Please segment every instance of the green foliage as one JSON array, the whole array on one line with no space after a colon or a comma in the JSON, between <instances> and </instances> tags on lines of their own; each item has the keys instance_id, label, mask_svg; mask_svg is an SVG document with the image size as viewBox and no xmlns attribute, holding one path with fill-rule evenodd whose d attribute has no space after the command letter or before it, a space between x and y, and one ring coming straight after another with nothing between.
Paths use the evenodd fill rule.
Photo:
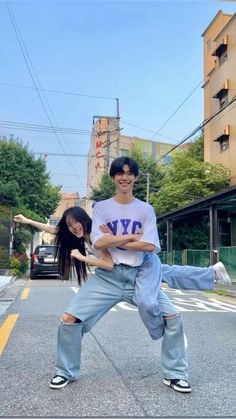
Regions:
<instances>
[{"instance_id":1,"label":"green foliage","mask_svg":"<svg viewBox=\"0 0 236 419\"><path fill-rule=\"evenodd\" d=\"M144 157L141 151L136 149L130 153L130 157L134 159L138 163L139 169L139 177L137 181L134 186L134 196L146 202L147 192L147 175L149 172L149 193L155 193L159 190L161 182L163 178L164 171L164 166L160 165L157 165L156 161L151 157Z\"/></svg>"},{"instance_id":2,"label":"green foliage","mask_svg":"<svg viewBox=\"0 0 236 419\"><path fill-rule=\"evenodd\" d=\"M15 181L10 181L12 182L2 183L0 186L0 202L2 205L11 206L9 207L15 206L19 204L19 196L20 194L19 187Z\"/></svg>"},{"instance_id":3,"label":"green foliage","mask_svg":"<svg viewBox=\"0 0 236 419\"><path fill-rule=\"evenodd\" d=\"M48 218L55 210L60 199L59 194L60 186L51 186L49 175L46 170L46 165L44 161L40 159L36 159L26 146L16 140L0 140L0 176L1 180L0 197L0 203L14 207L16 206L31 210L34 216L37 214L44 218Z\"/></svg>"},{"instance_id":4,"label":"green foliage","mask_svg":"<svg viewBox=\"0 0 236 419\"><path fill-rule=\"evenodd\" d=\"M95 201L99 201L110 198L110 197L114 195L114 191L115 191L114 185L109 175L105 174L103 174L100 182L98 187L92 189L92 193L90 199L94 200Z\"/></svg>"},{"instance_id":5,"label":"green foliage","mask_svg":"<svg viewBox=\"0 0 236 419\"><path fill-rule=\"evenodd\" d=\"M60 186L53 186L50 182L50 177L46 170L46 162L40 159L35 159L34 155L20 141L8 140L4 138L0 142L0 176L1 180L0 191L0 212L7 207L4 218L6 218L10 221L11 217L18 213L23 213L26 217L31 218L37 221L45 222L56 209L60 199L59 190ZM15 250L23 254L31 240L31 232L35 230L31 227L27 227L19 224L14 234L14 241L13 245ZM15 264L19 263L15 260Z\"/></svg>"},{"instance_id":6,"label":"green foliage","mask_svg":"<svg viewBox=\"0 0 236 419\"><path fill-rule=\"evenodd\" d=\"M25 253L28 247L31 242L31 232L22 226L20 227L22 228L17 229L14 234L13 246L14 250L18 253Z\"/></svg>"},{"instance_id":7,"label":"green foliage","mask_svg":"<svg viewBox=\"0 0 236 419\"><path fill-rule=\"evenodd\" d=\"M29 264L29 260L26 254L24 253L18 253L16 252L10 259L10 264L11 274L14 276L20 276L26 273Z\"/></svg>"},{"instance_id":8,"label":"green foliage","mask_svg":"<svg viewBox=\"0 0 236 419\"><path fill-rule=\"evenodd\" d=\"M212 164L199 161L190 156L186 152L175 154L169 165L165 167L165 174L160 184L160 188L159 192L150 196L150 201L154 207L157 213L161 214L184 206L196 200L209 195L222 189L229 185L229 174L226 168L219 164Z\"/></svg>"},{"instance_id":9,"label":"green foliage","mask_svg":"<svg viewBox=\"0 0 236 419\"><path fill-rule=\"evenodd\" d=\"M5 218L5 220L1 220L0 218L0 245L7 247L9 246L9 224Z\"/></svg>"},{"instance_id":10,"label":"green foliage","mask_svg":"<svg viewBox=\"0 0 236 419\"><path fill-rule=\"evenodd\" d=\"M0 269L7 269L9 266L9 250L8 248L4 246L0 246Z\"/></svg>"},{"instance_id":11,"label":"green foliage","mask_svg":"<svg viewBox=\"0 0 236 419\"><path fill-rule=\"evenodd\" d=\"M209 249L209 226L205 218L201 220L197 219L193 219L189 220L175 224L173 231L173 241L175 250L188 249Z\"/></svg>"},{"instance_id":12,"label":"green foliage","mask_svg":"<svg viewBox=\"0 0 236 419\"><path fill-rule=\"evenodd\" d=\"M196 139L192 142L188 144L188 150L185 151L185 152L189 157L193 157L195 160L204 162L204 137L202 132L201 135Z\"/></svg>"}]
</instances>

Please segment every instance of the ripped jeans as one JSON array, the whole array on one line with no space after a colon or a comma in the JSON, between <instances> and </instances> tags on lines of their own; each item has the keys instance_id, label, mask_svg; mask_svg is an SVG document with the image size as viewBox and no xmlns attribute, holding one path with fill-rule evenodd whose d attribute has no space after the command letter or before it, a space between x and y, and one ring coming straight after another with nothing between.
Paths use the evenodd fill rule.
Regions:
<instances>
[{"instance_id":1,"label":"ripped jeans","mask_svg":"<svg viewBox=\"0 0 236 419\"><path fill-rule=\"evenodd\" d=\"M163 315L162 298L162 294L159 294L161 282L167 283L170 287L175 289L198 290L210 290L214 288L214 270L212 266L203 268L199 267L183 265L173 265L161 264L159 257L153 253L145 253L142 265L138 268L133 299L138 308L140 316L152 339L157 339L161 338L164 332Z\"/></svg>"},{"instance_id":2,"label":"ripped jeans","mask_svg":"<svg viewBox=\"0 0 236 419\"><path fill-rule=\"evenodd\" d=\"M65 312L81 321L78 323L66 323L61 321L58 329L56 374L64 376L70 380L74 380L79 377L81 358L81 346L83 334L89 331L103 315L119 302L124 301L134 305L133 297L134 296L136 276L139 268L125 265L117 265L110 271L97 268L94 275L83 285L79 291L72 299ZM188 365L182 320L181 316L166 294L161 290L158 291L158 301L163 316L164 332L162 341L161 356L161 364L163 377L167 379L188 379Z\"/></svg>"}]
</instances>

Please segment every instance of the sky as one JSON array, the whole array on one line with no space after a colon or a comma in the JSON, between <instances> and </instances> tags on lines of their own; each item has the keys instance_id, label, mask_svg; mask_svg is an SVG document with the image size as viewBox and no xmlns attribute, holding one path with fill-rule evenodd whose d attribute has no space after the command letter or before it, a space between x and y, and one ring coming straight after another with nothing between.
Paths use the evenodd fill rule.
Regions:
<instances>
[{"instance_id":1,"label":"sky","mask_svg":"<svg viewBox=\"0 0 236 419\"><path fill-rule=\"evenodd\" d=\"M219 10L232 14L236 12L236 2L207 0L197 1L157 1L102 1L98 0L58 1L17 1L0 2L1 29L0 44L1 57L0 74L0 136L19 138L37 158L45 154L47 167L52 184L61 185L64 192L78 192L80 196L86 196L87 156L90 143L90 135L94 115L116 116L116 97L119 101L122 134L176 144L183 139L203 121L203 40L201 35ZM62 132L44 127L54 127L67 128Z\"/></svg>"}]
</instances>

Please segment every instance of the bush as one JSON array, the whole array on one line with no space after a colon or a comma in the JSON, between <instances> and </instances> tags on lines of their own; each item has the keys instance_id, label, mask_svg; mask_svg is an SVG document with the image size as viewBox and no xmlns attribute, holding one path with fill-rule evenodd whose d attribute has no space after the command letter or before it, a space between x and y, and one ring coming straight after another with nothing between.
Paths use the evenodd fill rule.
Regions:
<instances>
[{"instance_id":1,"label":"bush","mask_svg":"<svg viewBox=\"0 0 236 419\"><path fill-rule=\"evenodd\" d=\"M0 246L0 268L3 269L7 269L9 266L9 249L3 246Z\"/></svg>"},{"instance_id":2,"label":"bush","mask_svg":"<svg viewBox=\"0 0 236 419\"><path fill-rule=\"evenodd\" d=\"M26 273L27 270L29 265L29 260L26 254L24 253L15 253L11 256L10 261L10 266L11 272L13 276L20 276Z\"/></svg>"}]
</instances>

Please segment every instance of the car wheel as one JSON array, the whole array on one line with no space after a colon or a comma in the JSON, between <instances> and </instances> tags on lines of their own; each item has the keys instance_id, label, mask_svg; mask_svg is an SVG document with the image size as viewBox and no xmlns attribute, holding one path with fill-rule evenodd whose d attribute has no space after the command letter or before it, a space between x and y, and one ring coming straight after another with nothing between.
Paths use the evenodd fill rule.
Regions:
<instances>
[{"instance_id":1,"label":"car wheel","mask_svg":"<svg viewBox=\"0 0 236 419\"><path fill-rule=\"evenodd\" d=\"M32 273L30 273L30 279L33 280L37 278L36 275L35 275Z\"/></svg>"}]
</instances>

